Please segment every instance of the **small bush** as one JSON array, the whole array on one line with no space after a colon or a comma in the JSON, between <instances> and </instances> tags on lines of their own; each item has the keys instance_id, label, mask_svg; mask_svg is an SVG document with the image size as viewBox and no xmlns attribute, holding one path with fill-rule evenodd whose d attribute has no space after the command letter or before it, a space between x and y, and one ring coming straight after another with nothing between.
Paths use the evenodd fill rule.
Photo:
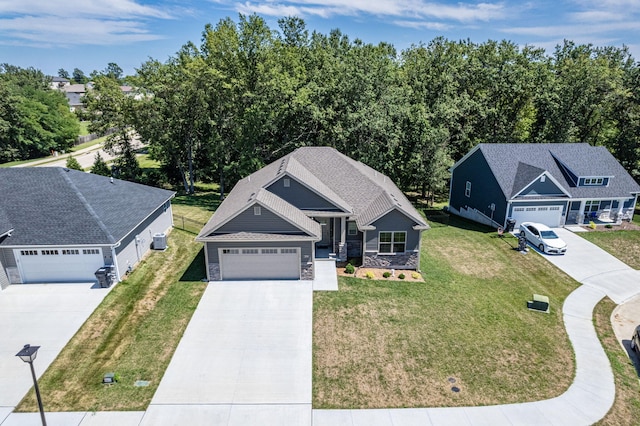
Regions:
<instances>
[{"instance_id":1,"label":"small bush","mask_svg":"<svg viewBox=\"0 0 640 426\"><path fill-rule=\"evenodd\" d=\"M589 225L590 228L595 230L596 229L596 225L595 222L591 221L590 220Z\"/></svg>"},{"instance_id":2,"label":"small bush","mask_svg":"<svg viewBox=\"0 0 640 426\"><path fill-rule=\"evenodd\" d=\"M412 272L412 274L411 275L413 279L420 279L421 277L421 275L417 272Z\"/></svg>"},{"instance_id":3,"label":"small bush","mask_svg":"<svg viewBox=\"0 0 640 426\"><path fill-rule=\"evenodd\" d=\"M605 228L610 229L614 228L612 227L614 226L610 224L606 224L605 227Z\"/></svg>"},{"instance_id":4,"label":"small bush","mask_svg":"<svg viewBox=\"0 0 640 426\"><path fill-rule=\"evenodd\" d=\"M401 279L405 279L405 277L404 273L402 273L398 275L398 278Z\"/></svg>"},{"instance_id":5,"label":"small bush","mask_svg":"<svg viewBox=\"0 0 640 426\"><path fill-rule=\"evenodd\" d=\"M388 271L386 271L383 273L383 277L385 278L389 278L391 275L392 274Z\"/></svg>"},{"instance_id":6,"label":"small bush","mask_svg":"<svg viewBox=\"0 0 640 426\"><path fill-rule=\"evenodd\" d=\"M347 264L345 267L345 268L344 272L348 274L354 274L355 272L355 268L351 263L347 263Z\"/></svg>"},{"instance_id":7,"label":"small bush","mask_svg":"<svg viewBox=\"0 0 640 426\"><path fill-rule=\"evenodd\" d=\"M365 275L367 279L373 279L374 277L374 276L373 272L369 271L365 274Z\"/></svg>"}]
</instances>

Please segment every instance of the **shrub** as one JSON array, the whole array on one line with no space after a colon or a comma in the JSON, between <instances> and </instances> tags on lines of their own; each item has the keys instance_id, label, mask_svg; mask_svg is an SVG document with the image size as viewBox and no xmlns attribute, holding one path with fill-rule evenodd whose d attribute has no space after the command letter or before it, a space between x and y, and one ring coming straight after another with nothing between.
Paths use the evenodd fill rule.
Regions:
<instances>
[{"instance_id":1,"label":"shrub","mask_svg":"<svg viewBox=\"0 0 640 426\"><path fill-rule=\"evenodd\" d=\"M405 279L405 277L404 273L402 273L398 275L398 278L401 279Z\"/></svg>"},{"instance_id":2,"label":"shrub","mask_svg":"<svg viewBox=\"0 0 640 426\"><path fill-rule=\"evenodd\" d=\"M353 265L351 263L347 263L347 265L345 267L345 273L349 274L353 274L355 273L355 269Z\"/></svg>"},{"instance_id":3,"label":"shrub","mask_svg":"<svg viewBox=\"0 0 640 426\"><path fill-rule=\"evenodd\" d=\"M590 220L589 225L590 228L595 230L596 229L596 225L595 222L591 221Z\"/></svg>"},{"instance_id":4,"label":"shrub","mask_svg":"<svg viewBox=\"0 0 640 426\"><path fill-rule=\"evenodd\" d=\"M367 279L373 279L374 277L374 276L373 272L369 271L365 274L365 275Z\"/></svg>"},{"instance_id":5,"label":"shrub","mask_svg":"<svg viewBox=\"0 0 640 426\"><path fill-rule=\"evenodd\" d=\"M386 271L383 273L383 277L385 278L389 278L391 275L392 274L388 271Z\"/></svg>"},{"instance_id":6,"label":"shrub","mask_svg":"<svg viewBox=\"0 0 640 426\"><path fill-rule=\"evenodd\" d=\"M420 279L421 277L421 275L417 272L412 272L412 274L411 275L413 279Z\"/></svg>"},{"instance_id":7,"label":"shrub","mask_svg":"<svg viewBox=\"0 0 640 426\"><path fill-rule=\"evenodd\" d=\"M605 227L605 228L610 229L614 228L612 227L614 226L610 224L606 224Z\"/></svg>"}]
</instances>

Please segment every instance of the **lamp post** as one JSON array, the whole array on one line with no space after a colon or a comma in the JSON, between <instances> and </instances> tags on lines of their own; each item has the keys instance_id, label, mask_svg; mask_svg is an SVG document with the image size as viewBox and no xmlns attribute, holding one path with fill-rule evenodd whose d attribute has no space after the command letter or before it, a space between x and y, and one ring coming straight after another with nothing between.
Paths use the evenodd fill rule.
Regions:
<instances>
[{"instance_id":1,"label":"lamp post","mask_svg":"<svg viewBox=\"0 0 640 426\"><path fill-rule=\"evenodd\" d=\"M20 357L24 362L29 363L32 375L33 381L42 423L43 426L46 426L46 422L42 402L38 385L33 364L33 362L37 356L37 352L40 346L33 346L26 344L23 348L16 356Z\"/></svg>"}]
</instances>

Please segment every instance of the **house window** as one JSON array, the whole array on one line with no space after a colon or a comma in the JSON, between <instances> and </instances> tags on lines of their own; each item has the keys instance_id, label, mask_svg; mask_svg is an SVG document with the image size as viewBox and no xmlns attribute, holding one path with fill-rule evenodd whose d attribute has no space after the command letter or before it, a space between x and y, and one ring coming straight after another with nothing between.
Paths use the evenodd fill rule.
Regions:
<instances>
[{"instance_id":1,"label":"house window","mask_svg":"<svg viewBox=\"0 0 640 426\"><path fill-rule=\"evenodd\" d=\"M242 249L242 254L257 254L259 253L258 249Z\"/></svg>"},{"instance_id":2,"label":"house window","mask_svg":"<svg viewBox=\"0 0 640 426\"><path fill-rule=\"evenodd\" d=\"M254 215L261 215L261 207L259 206L254 206L253 211L254 209Z\"/></svg>"},{"instance_id":3,"label":"house window","mask_svg":"<svg viewBox=\"0 0 640 426\"><path fill-rule=\"evenodd\" d=\"M59 251L57 250L41 250L41 254L44 255L58 255L59 253Z\"/></svg>"},{"instance_id":4,"label":"house window","mask_svg":"<svg viewBox=\"0 0 640 426\"><path fill-rule=\"evenodd\" d=\"M348 235L357 235L357 227L355 221L350 221L348 222L347 223L348 231Z\"/></svg>"},{"instance_id":5,"label":"house window","mask_svg":"<svg viewBox=\"0 0 640 426\"><path fill-rule=\"evenodd\" d=\"M584 185L603 185L604 179L602 178L585 178L584 183Z\"/></svg>"},{"instance_id":6,"label":"house window","mask_svg":"<svg viewBox=\"0 0 640 426\"><path fill-rule=\"evenodd\" d=\"M290 187L290 180L289 178L285 178L284 177L283 182L284 187Z\"/></svg>"},{"instance_id":7,"label":"house window","mask_svg":"<svg viewBox=\"0 0 640 426\"><path fill-rule=\"evenodd\" d=\"M222 252L224 254L230 255L239 254L239 249L223 249Z\"/></svg>"},{"instance_id":8,"label":"house window","mask_svg":"<svg viewBox=\"0 0 640 426\"><path fill-rule=\"evenodd\" d=\"M283 254L293 254L297 253L297 249L295 248L282 248L281 250L280 248L280 253Z\"/></svg>"},{"instance_id":9,"label":"house window","mask_svg":"<svg viewBox=\"0 0 640 426\"><path fill-rule=\"evenodd\" d=\"M26 256L36 256L38 255L38 251L36 250L21 250L20 253L21 255Z\"/></svg>"},{"instance_id":10,"label":"house window","mask_svg":"<svg viewBox=\"0 0 640 426\"><path fill-rule=\"evenodd\" d=\"M264 254L276 254L278 253L278 249L274 248L268 248L264 249L261 249L261 253Z\"/></svg>"},{"instance_id":11,"label":"house window","mask_svg":"<svg viewBox=\"0 0 640 426\"><path fill-rule=\"evenodd\" d=\"M406 232L403 231L399 232L394 232L380 231L379 234L379 245L378 252L386 254L401 253L405 252L406 246Z\"/></svg>"},{"instance_id":12,"label":"house window","mask_svg":"<svg viewBox=\"0 0 640 426\"><path fill-rule=\"evenodd\" d=\"M471 182L467 180L465 190L465 195L466 197L470 197L471 191Z\"/></svg>"},{"instance_id":13,"label":"house window","mask_svg":"<svg viewBox=\"0 0 640 426\"><path fill-rule=\"evenodd\" d=\"M79 250L77 249L64 249L66 250L62 250L62 255L79 255Z\"/></svg>"},{"instance_id":14,"label":"house window","mask_svg":"<svg viewBox=\"0 0 640 426\"><path fill-rule=\"evenodd\" d=\"M596 200L589 200L585 202L585 212L589 212L596 211L598 210L600 205L600 201Z\"/></svg>"},{"instance_id":15,"label":"house window","mask_svg":"<svg viewBox=\"0 0 640 426\"><path fill-rule=\"evenodd\" d=\"M99 249L83 249L83 254L86 255L100 254L99 251Z\"/></svg>"}]
</instances>

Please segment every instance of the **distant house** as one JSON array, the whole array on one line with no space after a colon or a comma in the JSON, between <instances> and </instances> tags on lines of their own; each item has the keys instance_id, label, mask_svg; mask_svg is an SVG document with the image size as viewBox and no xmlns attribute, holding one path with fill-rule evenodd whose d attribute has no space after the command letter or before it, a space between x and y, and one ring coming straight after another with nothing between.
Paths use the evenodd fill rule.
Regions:
<instances>
[{"instance_id":1,"label":"distant house","mask_svg":"<svg viewBox=\"0 0 640 426\"><path fill-rule=\"evenodd\" d=\"M611 223L632 219L640 187L605 147L594 147L584 143L566 143L562 144L479 144L452 167L449 203L449 211L474 220L495 226L505 226L508 218L516 220L516 226L523 221L539 222L554 227L587 222L593 219Z\"/></svg>"},{"instance_id":2,"label":"distant house","mask_svg":"<svg viewBox=\"0 0 640 426\"><path fill-rule=\"evenodd\" d=\"M82 97L86 94L87 88L84 84L71 84L66 86L62 87L62 90L65 94L68 100L71 111L75 111L77 109L84 109L85 105L82 101Z\"/></svg>"},{"instance_id":3,"label":"distant house","mask_svg":"<svg viewBox=\"0 0 640 426\"><path fill-rule=\"evenodd\" d=\"M429 228L425 221L404 195L387 176L328 147L303 147L239 181L199 234L196 240L205 243L205 254L209 280L258 279L313 279L316 259L336 258L345 261L349 258L361 258L364 266L403 269L419 269L421 231Z\"/></svg>"},{"instance_id":4,"label":"distant house","mask_svg":"<svg viewBox=\"0 0 640 426\"><path fill-rule=\"evenodd\" d=\"M171 200L174 192L73 170L53 168L0 168L0 196L2 200L0 207L0 289L12 284L29 283L90 282L95 281L94 271L105 265L114 265L118 280L134 267L150 248L154 235L167 232L172 226Z\"/></svg>"},{"instance_id":5,"label":"distant house","mask_svg":"<svg viewBox=\"0 0 640 426\"><path fill-rule=\"evenodd\" d=\"M60 90L71 83L70 82L69 80L65 78L54 76L55 77L51 77L50 88L56 90Z\"/></svg>"}]
</instances>

